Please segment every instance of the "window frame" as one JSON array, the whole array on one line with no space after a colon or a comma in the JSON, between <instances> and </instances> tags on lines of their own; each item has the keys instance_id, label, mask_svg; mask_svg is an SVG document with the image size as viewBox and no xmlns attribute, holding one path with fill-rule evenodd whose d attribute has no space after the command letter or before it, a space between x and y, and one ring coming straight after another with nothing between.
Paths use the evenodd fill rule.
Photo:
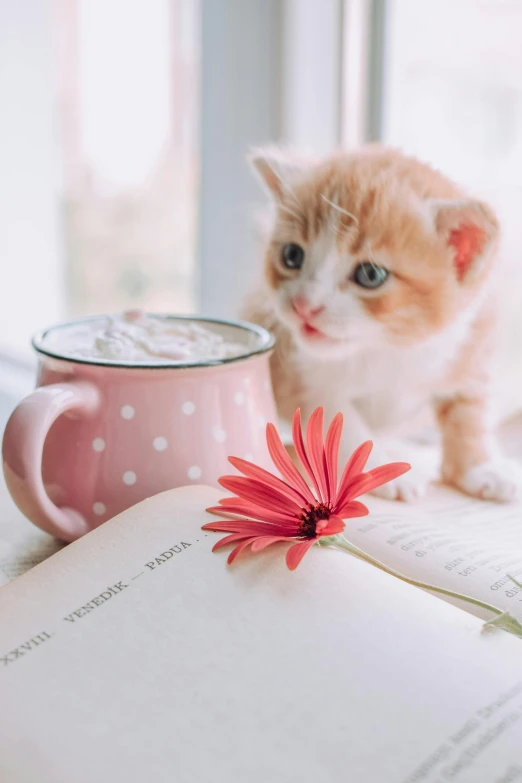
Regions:
<instances>
[{"instance_id":1,"label":"window frame","mask_svg":"<svg viewBox=\"0 0 522 783\"><path fill-rule=\"evenodd\" d=\"M266 207L266 198L249 169L246 158L249 149L258 145L278 143L316 154L330 153L343 139L345 0L250 0L221 0L202 3L201 122L200 157L201 172L197 298L200 310L206 314L234 318L242 297L261 275L262 240L256 215ZM311 69L305 66L310 51L320 55Z\"/></svg>"},{"instance_id":2,"label":"window frame","mask_svg":"<svg viewBox=\"0 0 522 783\"><path fill-rule=\"evenodd\" d=\"M247 164L248 151L252 146L275 142L279 136L280 122L280 25L281 3L277 0L220 0L201 4L200 115L200 185L197 274L197 296L199 310L207 315L233 318L237 311L240 297L250 284L252 271L260 262L254 214L251 207L260 200L260 190Z\"/></svg>"}]
</instances>

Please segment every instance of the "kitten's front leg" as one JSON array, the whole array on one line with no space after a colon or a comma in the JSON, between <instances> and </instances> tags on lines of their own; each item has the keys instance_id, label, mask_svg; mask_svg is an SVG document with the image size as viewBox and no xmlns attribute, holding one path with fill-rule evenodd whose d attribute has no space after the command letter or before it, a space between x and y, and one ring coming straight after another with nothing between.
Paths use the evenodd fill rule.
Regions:
<instances>
[{"instance_id":1,"label":"kitten's front leg","mask_svg":"<svg viewBox=\"0 0 522 783\"><path fill-rule=\"evenodd\" d=\"M437 402L436 409L442 435L443 450L442 477L445 482L454 486L472 496L492 501L505 502L512 501L522 496L522 465L500 456L495 438L488 425L487 405L484 399L477 397L456 396L452 399Z\"/></svg>"},{"instance_id":2,"label":"kitten's front leg","mask_svg":"<svg viewBox=\"0 0 522 783\"><path fill-rule=\"evenodd\" d=\"M343 434L340 446L339 461L341 471L354 451L365 441L371 440L374 445L366 466L365 471L396 460L397 458L391 456L379 442L379 437L374 436L365 420L350 402L338 401L338 404L324 405L325 421L329 423L339 411L343 414L344 421ZM424 494L430 478L426 471L414 467L407 473L394 480L375 489L372 493L385 499L409 502L415 502ZM308 419L313 411L313 406L306 406L301 406L304 424L308 424Z\"/></svg>"}]
</instances>

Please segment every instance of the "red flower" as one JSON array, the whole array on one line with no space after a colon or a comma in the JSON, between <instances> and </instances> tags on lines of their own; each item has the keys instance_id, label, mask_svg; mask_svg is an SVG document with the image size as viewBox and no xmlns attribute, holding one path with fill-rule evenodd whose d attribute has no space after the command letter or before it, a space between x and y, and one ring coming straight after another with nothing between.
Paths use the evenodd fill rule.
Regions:
<instances>
[{"instance_id":1,"label":"red flower","mask_svg":"<svg viewBox=\"0 0 522 783\"><path fill-rule=\"evenodd\" d=\"M273 463L283 477L282 479L247 461L231 456L229 460L244 476L223 476L219 483L236 497L221 499L220 505L207 510L227 519L205 524L202 529L230 533L213 546L213 551L232 543L237 544L227 559L229 564L249 545L252 552L258 552L279 541L295 541L286 554L286 562L290 570L294 570L311 546L320 538L340 533L345 527L343 519L367 515L368 509L355 498L401 475L411 468L407 463L390 463L362 473L373 445L371 441L365 442L353 453L344 470L339 485L337 479L338 455L343 423L342 414L337 414L331 424L323 443L323 409L319 406L312 415L306 431L306 449L303 438L299 408L294 414L292 431L294 445L299 460L311 483L310 488L288 455L273 424L267 424L267 444Z\"/></svg>"}]
</instances>

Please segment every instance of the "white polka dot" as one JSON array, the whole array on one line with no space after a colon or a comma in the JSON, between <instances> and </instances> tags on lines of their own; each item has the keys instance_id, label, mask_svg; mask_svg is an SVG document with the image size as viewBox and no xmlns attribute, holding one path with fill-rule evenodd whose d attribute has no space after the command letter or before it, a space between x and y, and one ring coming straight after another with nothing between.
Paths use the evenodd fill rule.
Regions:
<instances>
[{"instance_id":1,"label":"white polka dot","mask_svg":"<svg viewBox=\"0 0 522 783\"><path fill-rule=\"evenodd\" d=\"M244 459L249 462L254 462L254 457L252 453L249 452L244 455Z\"/></svg>"},{"instance_id":2,"label":"white polka dot","mask_svg":"<svg viewBox=\"0 0 522 783\"><path fill-rule=\"evenodd\" d=\"M245 400L245 396L243 392L236 392L234 395L234 401L238 406L243 405L243 404Z\"/></svg>"},{"instance_id":3,"label":"white polka dot","mask_svg":"<svg viewBox=\"0 0 522 783\"><path fill-rule=\"evenodd\" d=\"M258 420L260 428L262 428L266 427L267 421L263 416L260 416Z\"/></svg>"},{"instance_id":4,"label":"white polka dot","mask_svg":"<svg viewBox=\"0 0 522 783\"><path fill-rule=\"evenodd\" d=\"M103 452L106 446L105 440L103 438L97 437L99 438L95 438L92 442L92 448L97 452Z\"/></svg>"},{"instance_id":5,"label":"white polka dot","mask_svg":"<svg viewBox=\"0 0 522 783\"><path fill-rule=\"evenodd\" d=\"M214 427L213 430L213 436L216 442L221 443L225 442L227 438L227 434L225 430L219 427Z\"/></svg>"},{"instance_id":6,"label":"white polka dot","mask_svg":"<svg viewBox=\"0 0 522 783\"><path fill-rule=\"evenodd\" d=\"M159 436L153 439L153 446L155 450L159 451L163 451L168 448L168 444L167 439L161 436Z\"/></svg>"},{"instance_id":7,"label":"white polka dot","mask_svg":"<svg viewBox=\"0 0 522 783\"><path fill-rule=\"evenodd\" d=\"M135 414L135 410L132 406L128 405L125 405L121 408L120 413L122 417L123 418L129 420L133 418Z\"/></svg>"},{"instance_id":8,"label":"white polka dot","mask_svg":"<svg viewBox=\"0 0 522 783\"><path fill-rule=\"evenodd\" d=\"M130 486L131 485L135 484L137 479L136 473L132 471L126 471L123 475L122 479L125 484Z\"/></svg>"},{"instance_id":9,"label":"white polka dot","mask_svg":"<svg viewBox=\"0 0 522 783\"><path fill-rule=\"evenodd\" d=\"M195 411L195 405L194 403L190 401L186 401L186 402L182 404L181 409L183 413L184 414L188 416L192 415Z\"/></svg>"},{"instance_id":10,"label":"white polka dot","mask_svg":"<svg viewBox=\"0 0 522 783\"><path fill-rule=\"evenodd\" d=\"M196 480L200 478L202 473L201 469L198 465L194 465L190 467L189 468L187 472L188 478L192 480Z\"/></svg>"},{"instance_id":11,"label":"white polka dot","mask_svg":"<svg viewBox=\"0 0 522 783\"><path fill-rule=\"evenodd\" d=\"M271 385L269 380L265 380L264 385L265 390L270 391L271 389Z\"/></svg>"},{"instance_id":12,"label":"white polka dot","mask_svg":"<svg viewBox=\"0 0 522 783\"><path fill-rule=\"evenodd\" d=\"M92 509L94 513L95 514L99 516L103 515L106 511L106 507L104 503L100 502L95 502L93 505Z\"/></svg>"}]
</instances>

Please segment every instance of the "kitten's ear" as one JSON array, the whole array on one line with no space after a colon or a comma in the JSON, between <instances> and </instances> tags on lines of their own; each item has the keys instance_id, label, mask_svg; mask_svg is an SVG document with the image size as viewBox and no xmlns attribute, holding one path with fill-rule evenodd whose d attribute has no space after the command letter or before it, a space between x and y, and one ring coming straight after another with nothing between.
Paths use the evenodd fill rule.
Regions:
<instances>
[{"instance_id":1,"label":"kitten's ear","mask_svg":"<svg viewBox=\"0 0 522 783\"><path fill-rule=\"evenodd\" d=\"M453 261L457 279L461 282L471 279L481 271L499 234L499 226L495 215L491 209L483 202L472 200L453 201L447 200L430 200L429 205L431 216L435 230L453 252Z\"/></svg>"},{"instance_id":2,"label":"kitten's ear","mask_svg":"<svg viewBox=\"0 0 522 783\"><path fill-rule=\"evenodd\" d=\"M302 177L310 166L310 162L299 159L296 155L276 147L254 149L247 158L256 173L268 194L279 201L286 191L291 191L292 184Z\"/></svg>"}]
</instances>

